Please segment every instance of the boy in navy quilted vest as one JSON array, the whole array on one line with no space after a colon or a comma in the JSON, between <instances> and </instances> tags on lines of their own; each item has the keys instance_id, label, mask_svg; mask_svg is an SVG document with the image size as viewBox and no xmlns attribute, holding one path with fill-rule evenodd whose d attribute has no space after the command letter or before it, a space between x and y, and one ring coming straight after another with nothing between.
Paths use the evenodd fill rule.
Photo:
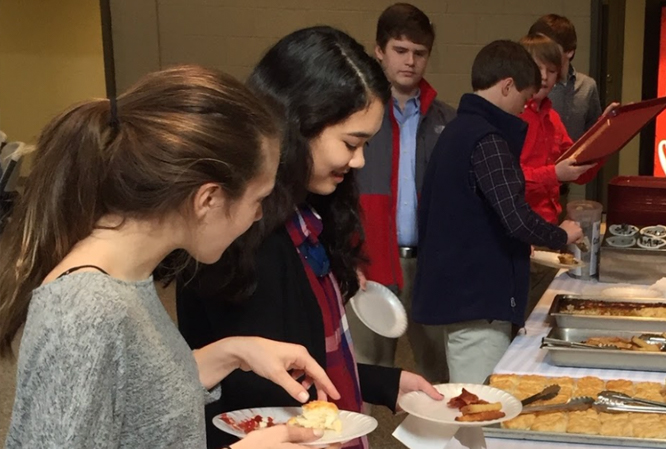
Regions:
<instances>
[{"instance_id":1,"label":"boy in navy quilted vest","mask_svg":"<svg viewBox=\"0 0 666 449\"><path fill-rule=\"evenodd\" d=\"M525 181L519 162L527 126L518 116L523 111L525 104L541 86L540 72L529 53L518 43L504 40L490 43L479 52L472 66L472 86L475 93L462 95L456 117L443 131L434 150L426 171L419 212L419 254L413 302L413 318L416 322L432 326L431 331L438 332L445 345L451 382L482 383L503 355L510 342L513 326L523 326L529 281L530 244L558 249L581 238L583 232L575 222L565 221L559 226L547 222L532 210L525 200Z\"/></svg>"}]
</instances>

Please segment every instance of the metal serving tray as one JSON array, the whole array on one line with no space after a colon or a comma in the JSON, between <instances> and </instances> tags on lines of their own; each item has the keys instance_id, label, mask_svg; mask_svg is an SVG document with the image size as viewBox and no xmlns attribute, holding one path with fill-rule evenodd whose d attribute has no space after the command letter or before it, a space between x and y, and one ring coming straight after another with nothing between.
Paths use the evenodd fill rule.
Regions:
<instances>
[{"instance_id":1,"label":"metal serving tray","mask_svg":"<svg viewBox=\"0 0 666 449\"><path fill-rule=\"evenodd\" d=\"M666 300L650 298L642 299L633 298L629 299L573 295L556 295L548 314L555 319L558 327L563 328L592 329L602 329L647 332L666 332L666 319L661 318L639 317L610 316L588 315L577 315L566 313L562 313L561 310L570 300L579 301L591 300L611 303L625 303L634 304L635 306L658 305L666 306Z\"/></svg>"},{"instance_id":2,"label":"metal serving tray","mask_svg":"<svg viewBox=\"0 0 666 449\"><path fill-rule=\"evenodd\" d=\"M540 432L528 430L501 429L498 425L484 427L484 433L486 437L509 439L572 443L596 445L609 446L616 446L634 448L666 448L666 440L662 439L644 439L632 437L616 437L596 435L589 435L560 432Z\"/></svg>"},{"instance_id":3,"label":"metal serving tray","mask_svg":"<svg viewBox=\"0 0 666 449\"><path fill-rule=\"evenodd\" d=\"M589 368L622 369L649 371L666 371L666 352L651 352L615 349L571 348L551 346L546 345L541 348L548 350L553 363L558 366L584 367ZM567 341L581 342L590 337L612 337L629 338L645 333L640 331L628 331L589 329L553 328L547 336Z\"/></svg>"}]
</instances>

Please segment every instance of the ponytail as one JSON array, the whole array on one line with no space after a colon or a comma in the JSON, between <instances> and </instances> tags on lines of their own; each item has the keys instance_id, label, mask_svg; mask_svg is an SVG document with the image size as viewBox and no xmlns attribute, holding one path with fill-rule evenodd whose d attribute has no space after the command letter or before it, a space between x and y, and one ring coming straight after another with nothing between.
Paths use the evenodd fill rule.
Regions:
<instances>
[{"instance_id":1,"label":"ponytail","mask_svg":"<svg viewBox=\"0 0 666 449\"><path fill-rule=\"evenodd\" d=\"M92 233L103 216L111 214L122 218L141 219L160 219L184 208L201 185L212 182L220 184L231 201L241 197L250 181L262 172L265 158L262 144L266 138L279 140L280 132L275 116L242 83L223 73L197 66L179 66L146 75L118 99L116 108L107 100L90 101L71 108L54 119L42 132L35 151L36 161L23 197L19 201L0 239L0 356L11 353L11 342L26 319L32 292L77 243Z\"/></svg>"},{"instance_id":2,"label":"ponytail","mask_svg":"<svg viewBox=\"0 0 666 449\"><path fill-rule=\"evenodd\" d=\"M28 185L0 238L0 299L0 357L10 353L11 342L26 318L32 290L39 286L44 278L65 256L77 242L90 234L96 222L103 213L98 200L99 183L104 177L103 149L107 144L106 139L110 136L108 102L100 99L75 106L56 117L43 131L37 144L36 159Z\"/></svg>"}]
</instances>

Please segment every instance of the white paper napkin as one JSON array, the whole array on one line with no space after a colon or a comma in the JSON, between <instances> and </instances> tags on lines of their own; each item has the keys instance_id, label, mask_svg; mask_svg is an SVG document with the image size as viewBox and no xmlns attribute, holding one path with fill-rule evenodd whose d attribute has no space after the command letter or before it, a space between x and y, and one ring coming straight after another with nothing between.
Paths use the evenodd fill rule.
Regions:
<instances>
[{"instance_id":1,"label":"white paper napkin","mask_svg":"<svg viewBox=\"0 0 666 449\"><path fill-rule=\"evenodd\" d=\"M393 436L410 449L483 449L487 448L482 427L460 427L453 425L449 425L436 423L411 416L407 416L400 426L394 431Z\"/></svg>"}]
</instances>

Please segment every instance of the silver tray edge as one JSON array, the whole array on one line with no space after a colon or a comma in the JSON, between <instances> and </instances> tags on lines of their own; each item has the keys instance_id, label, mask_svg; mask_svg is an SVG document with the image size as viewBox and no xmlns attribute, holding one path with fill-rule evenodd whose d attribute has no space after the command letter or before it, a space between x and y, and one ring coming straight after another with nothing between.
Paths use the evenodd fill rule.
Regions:
<instances>
[{"instance_id":1,"label":"silver tray edge","mask_svg":"<svg viewBox=\"0 0 666 449\"><path fill-rule=\"evenodd\" d=\"M496 438L554 442L587 444L641 448L666 448L666 440L662 439L645 439L630 437L616 437L593 435L567 433L547 432L540 432L524 430L503 429L498 427L484 427L484 434L486 438Z\"/></svg>"}]
</instances>

